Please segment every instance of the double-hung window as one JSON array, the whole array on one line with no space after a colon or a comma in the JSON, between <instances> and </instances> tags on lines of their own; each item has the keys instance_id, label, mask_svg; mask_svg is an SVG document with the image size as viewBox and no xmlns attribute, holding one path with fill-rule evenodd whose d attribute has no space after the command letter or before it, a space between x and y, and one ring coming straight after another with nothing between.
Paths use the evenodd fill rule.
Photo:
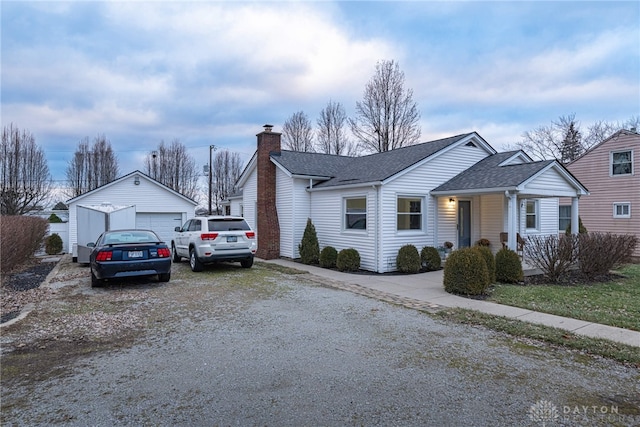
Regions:
<instances>
[{"instance_id":1,"label":"double-hung window","mask_svg":"<svg viewBox=\"0 0 640 427\"><path fill-rule=\"evenodd\" d=\"M562 233L563 232L568 229L571 223L571 206L559 206L559 229Z\"/></svg>"},{"instance_id":2,"label":"double-hung window","mask_svg":"<svg viewBox=\"0 0 640 427\"><path fill-rule=\"evenodd\" d=\"M616 218L630 218L631 216L631 204L628 202L618 202L613 204L613 217Z\"/></svg>"},{"instance_id":3,"label":"double-hung window","mask_svg":"<svg viewBox=\"0 0 640 427\"><path fill-rule=\"evenodd\" d=\"M538 230L539 210L539 200L527 200L526 205L526 228L529 230Z\"/></svg>"},{"instance_id":4,"label":"double-hung window","mask_svg":"<svg viewBox=\"0 0 640 427\"><path fill-rule=\"evenodd\" d=\"M418 197L407 197L399 196L397 199L397 230L421 230L423 225L422 198Z\"/></svg>"},{"instance_id":5,"label":"double-hung window","mask_svg":"<svg viewBox=\"0 0 640 427\"><path fill-rule=\"evenodd\" d=\"M633 174L633 150L624 150L626 151L611 152L611 176L629 175Z\"/></svg>"},{"instance_id":6,"label":"double-hung window","mask_svg":"<svg viewBox=\"0 0 640 427\"><path fill-rule=\"evenodd\" d=\"M367 228L366 197L359 197L357 198L349 198L345 199L345 219L344 228L350 230L363 230Z\"/></svg>"}]
</instances>

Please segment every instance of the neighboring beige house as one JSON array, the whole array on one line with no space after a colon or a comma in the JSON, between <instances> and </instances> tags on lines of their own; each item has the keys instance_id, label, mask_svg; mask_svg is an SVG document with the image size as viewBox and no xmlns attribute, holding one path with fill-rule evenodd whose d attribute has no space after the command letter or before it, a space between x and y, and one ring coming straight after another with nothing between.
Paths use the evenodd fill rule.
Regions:
<instances>
[{"instance_id":1,"label":"neighboring beige house","mask_svg":"<svg viewBox=\"0 0 640 427\"><path fill-rule=\"evenodd\" d=\"M584 225L588 231L609 232L617 234L634 234L640 238L640 176L638 169L640 165L640 136L635 129L629 131L621 130L591 149L566 167L582 183L588 188L590 194L580 198L580 216ZM562 201L559 210L559 226L562 231L569 224L570 206ZM634 256L640 258L640 247L637 247Z\"/></svg>"}]
</instances>

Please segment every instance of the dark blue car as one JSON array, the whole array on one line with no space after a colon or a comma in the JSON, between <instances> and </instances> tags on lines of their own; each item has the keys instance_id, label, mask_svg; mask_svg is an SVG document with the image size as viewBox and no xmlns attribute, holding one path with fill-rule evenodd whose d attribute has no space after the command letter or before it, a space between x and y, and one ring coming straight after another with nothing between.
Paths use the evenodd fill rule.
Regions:
<instances>
[{"instance_id":1,"label":"dark blue car","mask_svg":"<svg viewBox=\"0 0 640 427\"><path fill-rule=\"evenodd\" d=\"M92 287L100 287L105 280L137 276L148 276L157 275L160 282L169 282L171 273L171 252L167 245L151 230L127 229L129 230L113 230L102 233L94 244L90 257L91 281Z\"/></svg>"}]
</instances>

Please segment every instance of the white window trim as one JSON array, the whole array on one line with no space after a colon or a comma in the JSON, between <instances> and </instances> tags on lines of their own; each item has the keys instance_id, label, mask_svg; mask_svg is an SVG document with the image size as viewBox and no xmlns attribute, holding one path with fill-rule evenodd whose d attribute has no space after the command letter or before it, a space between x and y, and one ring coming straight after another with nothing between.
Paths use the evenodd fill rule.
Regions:
<instances>
[{"instance_id":1,"label":"white window trim","mask_svg":"<svg viewBox=\"0 0 640 427\"><path fill-rule=\"evenodd\" d=\"M631 203L629 202L614 202L613 205L613 218L631 218ZM627 206L628 208L628 214L620 214L622 215L617 214L617 207L619 206Z\"/></svg>"},{"instance_id":2,"label":"white window trim","mask_svg":"<svg viewBox=\"0 0 640 427\"><path fill-rule=\"evenodd\" d=\"M525 202L525 207L524 211L525 217L525 229L528 231L539 231L540 229L540 201L537 199L527 199ZM534 203L535 219L536 223L534 228L531 228L527 226L527 219L528 215L527 210L527 204L530 202Z\"/></svg>"},{"instance_id":3,"label":"white window trim","mask_svg":"<svg viewBox=\"0 0 640 427\"><path fill-rule=\"evenodd\" d=\"M634 149L623 149L610 152L609 167L609 177L620 177L633 176L635 171L634 158ZM631 173L627 174L613 174L613 158L614 154L624 153L626 152L630 152L631 162Z\"/></svg>"},{"instance_id":4,"label":"white window trim","mask_svg":"<svg viewBox=\"0 0 640 427\"><path fill-rule=\"evenodd\" d=\"M424 195L419 195L397 194L396 197L395 227L396 233L404 234L411 233L418 233L422 234L425 230L426 210L426 201ZM421 204L420 209L421 223L419 229L398 229L398 221L397 219L399 214L398 209L398 198L409 199L419 199Z\"/></svg>"},{"instance_id":5,"label":"white window trim","mask_svg":"<svg viewBox=\"0 0 640 427\"><path fill-rule=\"evenodd\" d=\"M367 228L362 229L354 228L347 228L346 220L347 210L347 201L357 199L365 199L365 219L367 223L367 227L369 226L368 222L368 205L367 194L361 195L352 195L343 197L342 208L342 228L343 232L354 233L367 233Z\"/></svg>"}]
</instances>

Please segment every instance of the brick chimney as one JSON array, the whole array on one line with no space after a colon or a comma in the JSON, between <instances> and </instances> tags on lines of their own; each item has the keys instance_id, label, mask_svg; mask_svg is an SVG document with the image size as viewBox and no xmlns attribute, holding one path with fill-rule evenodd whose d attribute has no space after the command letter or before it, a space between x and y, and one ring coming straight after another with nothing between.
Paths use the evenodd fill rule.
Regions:
<instances>
[{"instance_id":1,"label":"brick chimney","mask_svg":"<svg viewBox=\"0 0 640 427\"><path fill-rule=\"evenodd\" d=\"M276 208L276 167L270 160L270 153L280 154L281 148L281 133L272 132L273 125L264 125L265 130L257 135L257 225L258 247L256 256L263 259L274 259L280 257L280 233L278 216Z\"/></svg>"}]
</instances>

